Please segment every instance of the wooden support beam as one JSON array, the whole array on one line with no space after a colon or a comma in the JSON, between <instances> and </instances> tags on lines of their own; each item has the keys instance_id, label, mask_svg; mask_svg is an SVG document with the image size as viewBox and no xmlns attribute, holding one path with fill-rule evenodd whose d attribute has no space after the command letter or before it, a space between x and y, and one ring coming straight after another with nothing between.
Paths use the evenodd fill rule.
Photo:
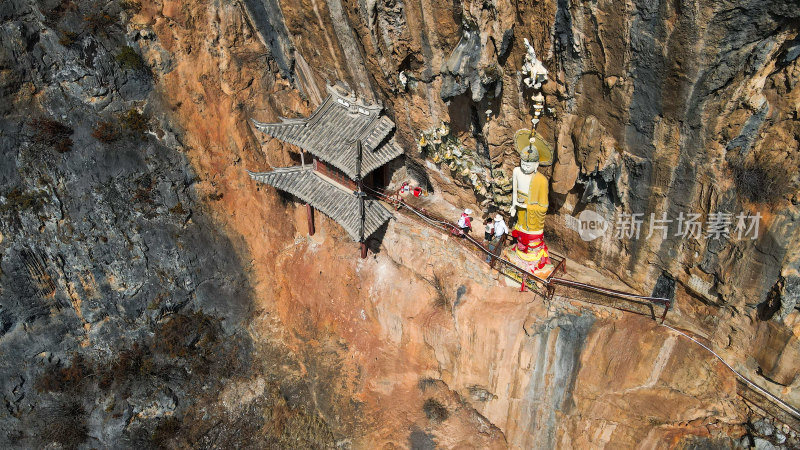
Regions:
<instances>
[{"instance_id":1,"label":"wooden support beam","mask_svg":"<svg viewBox=\"0 0 800 450\"><path fill-rule=\"evenodd\" d=\"M361 242L363 243L360 243L361 257L361 259L366 259L367 255L367 250L368 250L367 246L365 242Z\"/></svg>"},{"instance_id":2,"label":"wooden support beam","mask_svg":"<svg viewBox=\"0 0 800 450\"><path fill-rule=\"evenodd\" d=\"M493 256L491 258L490 267L494 270L496 260L500 255L505 245L507 235L503 234L496 244L493 253L492 251Z\"/></svg>"},{"instance_id":3,"label":"wooden support beam","mask_svg":"<svg viewBox=\"0 0 800 450\"><path fill-rule=\"evenodd\" d=\"M315 233L313 207L310 203L306 203L307 216L307 220L308 230L309 236L313 236Z\"/></svg>"},{"instance_id":4,"label":"wooden support beam","mask_svg":"<svg viewBox=\"0 0 800 450\"><path fill-rule=\"evenodd\" d=\"M665 320L667 313L669 310L671 306L671 302L669 302L664 305L664 311L661 317L661 323L663 324Z\"/></svg>"}]
</instances>

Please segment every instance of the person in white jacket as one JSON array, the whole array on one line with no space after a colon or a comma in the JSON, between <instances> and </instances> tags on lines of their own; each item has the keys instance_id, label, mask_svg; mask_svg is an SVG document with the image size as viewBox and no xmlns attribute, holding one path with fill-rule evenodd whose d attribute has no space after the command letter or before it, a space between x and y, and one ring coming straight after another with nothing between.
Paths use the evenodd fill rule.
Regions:
<instances>
[{"instance_id":1,"label":"person in white jacket","mask_svg":"<svg viewBox=\"0 0 800 450\"><path fill-rule=\"evenodd\" d=\"M499 240L504 236L502 235L508 234L509 231L507 226L502 215L497 214L494 219L494 236L495 240Z\"/></svg>"}]
</instances>

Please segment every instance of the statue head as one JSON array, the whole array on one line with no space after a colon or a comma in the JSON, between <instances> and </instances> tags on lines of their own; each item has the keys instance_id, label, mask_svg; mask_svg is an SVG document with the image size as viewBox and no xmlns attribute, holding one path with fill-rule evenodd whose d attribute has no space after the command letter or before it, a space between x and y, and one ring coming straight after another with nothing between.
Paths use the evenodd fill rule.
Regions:
<instances>
[{"instance_id":1,"label":"statue head","mask_svg":"<svg viewBox=\"0 0 800 450\"><path fill-rule=\"evenodd\" d=\"M523 149L520 153L521 162L520 163L520 167L523 173L530 174L534 172L538 169L539 163L539 153L537 149L531 145L529 145Z\"/></svg>"}]
</instances>

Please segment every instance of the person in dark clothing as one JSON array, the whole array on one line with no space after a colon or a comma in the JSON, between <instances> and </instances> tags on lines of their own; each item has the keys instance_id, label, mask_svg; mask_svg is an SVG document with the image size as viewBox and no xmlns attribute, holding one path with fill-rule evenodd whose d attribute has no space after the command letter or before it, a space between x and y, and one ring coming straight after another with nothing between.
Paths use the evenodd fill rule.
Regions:
<instances>
[{"instance_id":1,"label":"person in dark clothing","mask_svg":"<svg viewBox=\"0 0 800 450\"><path fill-rule=\"evenodd\" d=\"M494 232L493 222L488 216L484 221L484 240L488 242L492 239Z\"/></svg>"}]
</instances>

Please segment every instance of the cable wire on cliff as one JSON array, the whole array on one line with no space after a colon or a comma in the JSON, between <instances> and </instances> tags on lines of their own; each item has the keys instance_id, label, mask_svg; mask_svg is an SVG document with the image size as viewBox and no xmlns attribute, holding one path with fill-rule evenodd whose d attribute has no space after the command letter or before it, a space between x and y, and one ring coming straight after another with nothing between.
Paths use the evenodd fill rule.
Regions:
<instances>
[{"instance_id":1,"label":"cable wire on cliff","mask_svg":"<svg viewBox=\"0 0 800 450\"><path fill-rule=\"evenodd\" d=\"M735 369L709 347L692 336L664 323L666 316L672 302L668 299L650 297L618 291L575 281L555 277L545 280L530 274L535 279L548 286L552 283L589 290L611 296L641 300L658 303L665 307L660 325L690 340L708 352L725 365L740 381L743 385L765 397L771 403L779 406L781 410L797 422L793 426L773 413L765 409L765 411L793 428L800 428L800 411L770 392L753 382ZM455 225L451 223L431 217L427 212L419 211L398 198L393 198L386 194L370 188L364 188L380 199L390 202L409 211L429 225L439 230L446 232L450 231ZM470 242L479 250L489 255L495 256L470 236L466 235L466 240ZM496 258L503 263L515 267L511 262L501 258ZM746 400L752 401L740 392L739 394ZM763 409L762 405L755 404Z\"/></svg>"},{"instance_id":2,"label":"cable wire on cliff","mask_svg":"<svg viewBox=\"0 0 800 450\"><path fill-rule=\"evenodd\" d=\"M768 391L762 388L750 380L735 369L729 364L719 355L710 348L690 335L679 330L669 325L663 323L660 325L692 341L713 355L750 388L769 398L769 399L778 404L797 419L800 420L800 411L799 411L790 405Z\"/></svg>"}]
</instances>

